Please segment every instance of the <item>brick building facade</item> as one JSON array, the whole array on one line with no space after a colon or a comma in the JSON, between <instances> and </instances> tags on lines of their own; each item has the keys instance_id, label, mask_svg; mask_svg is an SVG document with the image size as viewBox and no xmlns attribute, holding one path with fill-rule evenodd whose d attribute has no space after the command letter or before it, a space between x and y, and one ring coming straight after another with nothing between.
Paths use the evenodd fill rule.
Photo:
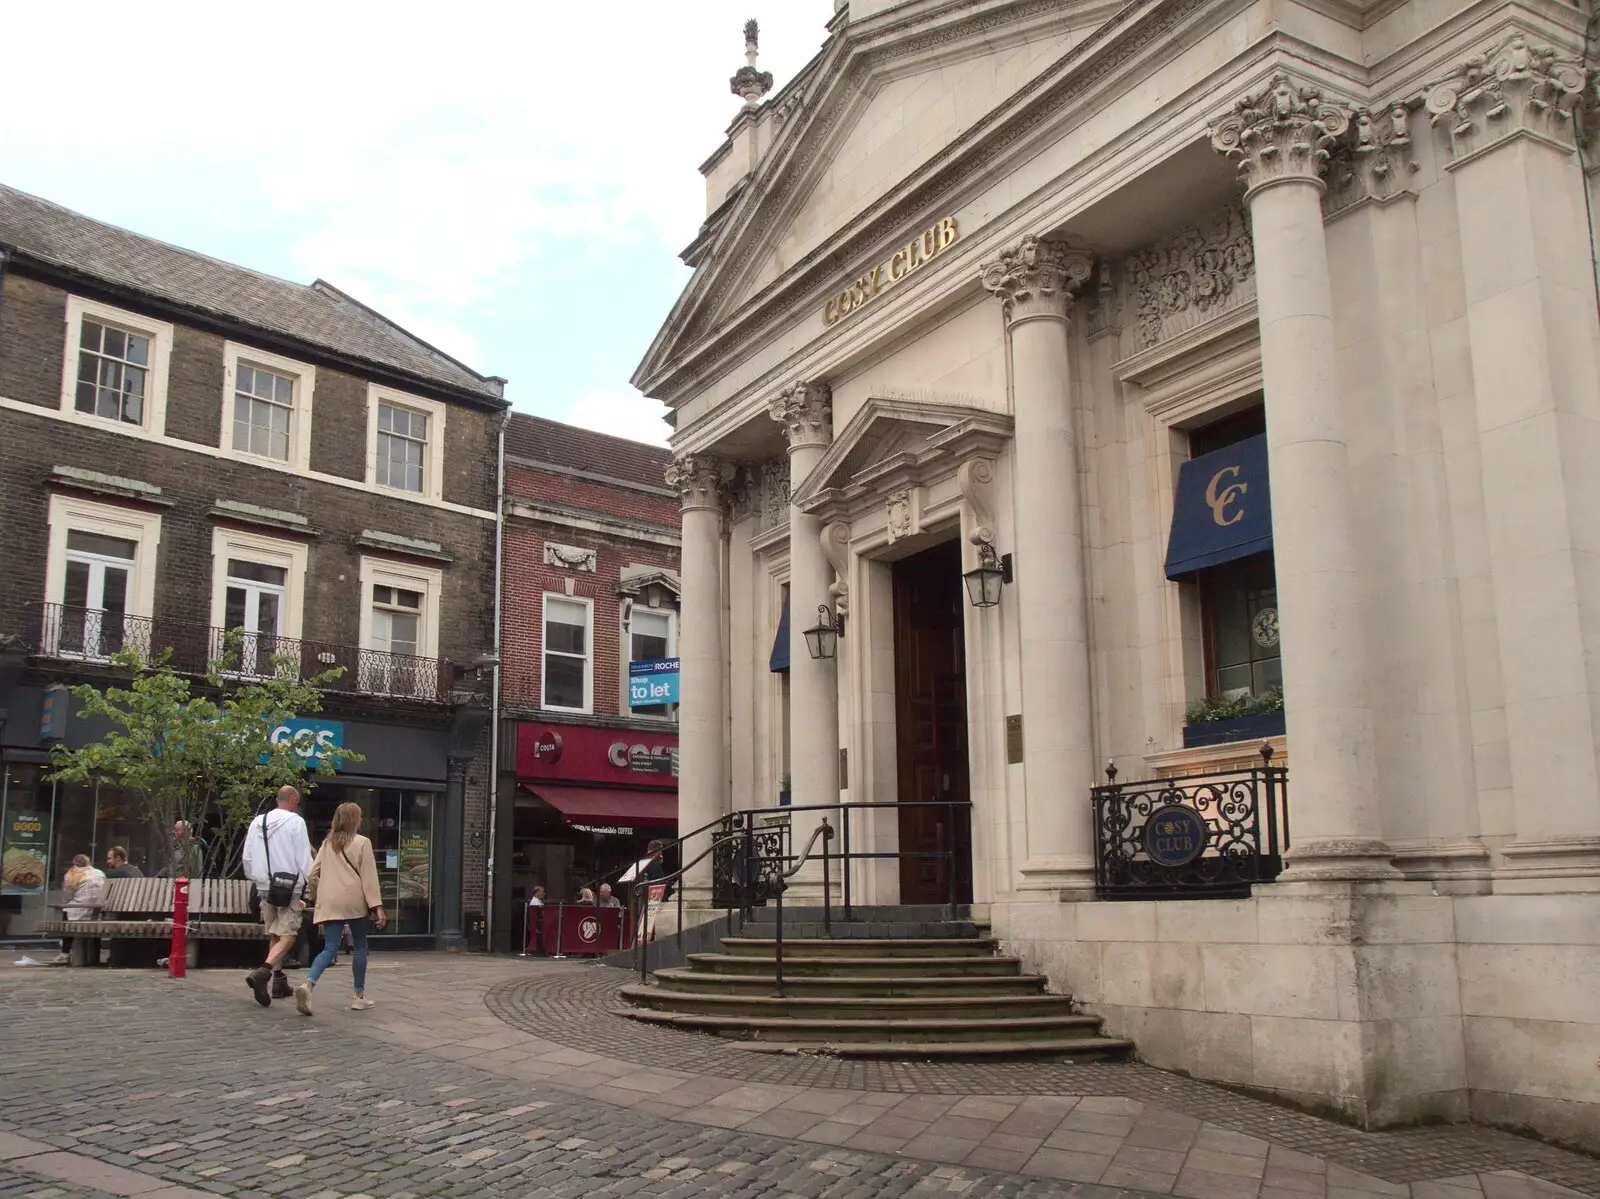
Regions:
<instances>
[{"instance_id":1,"label":"brick building facade","mask_svg":"<svg viewBox=\"0 0 1600 1199\"><path fill-rule=\"evenodd\" d=\"M505 529L501 647L504 724L496 859L510 864L495 880L494 940L498 948L511 948L521 934L522 904L537 884L556 900L633 857L652 836L672 836L675 826L676 707L631 708L627 669L634 658L672 658L677 650L679 502L662 480L671 455L665 450L517 413L508 422L505 444Z\"/></svg>"},{"instance_id":2,"label":"brick building facade","mask_svg":"<svg viewBox=\"0 0 1600 1199\"><path fill-rule=\"evenodd\" d=\"M52 880L71 856L139 835L107 796L73 795L44 778L39 707L46 687L104 674L103 658L126 641L153 653L171 645L179 669L202 672L224 626L252 629L263 651L301 655L307 670L345 666L321 713L366 760L318 787L306 808L314 829L346 797L367 806L402 911L397 932L416 943L459 943L471 915L483 913L489 782L487 683L480 663L493 647L497 442L504 420L503 380L478 375L326 284L290 284L113 228L9 189L0 189L0 515L8 566L0 580L0 631L9 646L0 675L6 811L49 815L44 850ZM0 916L25 933L32 898L7 882ZM63 728L69 743L99 735L72 719Z\"/></svg>"}]
</instances>

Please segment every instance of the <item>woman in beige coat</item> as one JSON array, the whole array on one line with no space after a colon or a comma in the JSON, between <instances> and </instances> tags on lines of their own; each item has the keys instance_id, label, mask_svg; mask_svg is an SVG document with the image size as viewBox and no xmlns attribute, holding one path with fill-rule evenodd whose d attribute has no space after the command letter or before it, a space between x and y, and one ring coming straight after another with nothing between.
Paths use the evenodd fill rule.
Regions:
<instances>
[{"instance_id":1,"label":"woman in beige coat","mask_svg":"<svg viewBox=\"0 0 1600 1199\"><path fill-rule=\"evenodd\" d=\"M351 1010L366 1010L376 1005L363 993L367 963L367 937L369 918L380 931L386 924L371 840L359 833L363 813L358 804L347 802L337 808L330 832L318 850L308 876L307 903L315 907L314 921L323 927L324 943L306 978L294 991L298 1012L311 1016L311 997L316 982L335 957L345 926L350 926L353 944L352 971L355 995Z\"/></svg>"}]
</instances>

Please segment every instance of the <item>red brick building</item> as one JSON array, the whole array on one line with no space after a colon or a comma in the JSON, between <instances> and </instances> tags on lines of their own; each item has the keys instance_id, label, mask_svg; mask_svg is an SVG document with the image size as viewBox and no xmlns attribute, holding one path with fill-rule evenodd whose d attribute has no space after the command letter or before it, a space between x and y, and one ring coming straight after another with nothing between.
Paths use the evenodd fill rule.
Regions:
<instances>
[{"instance_id":1,"label":"red brick building","mask_svg":"<svg viewBox=\"0 0 1600 1199\"><path fill-rule=\"evenodd\" d=\"M540 884L553 900L567 898L599 874L636 857L650 838L673 836L676 825L676 705L629 706L629 661L675 658L678 620L679 502L662 478L672 458L668 450L515 413L506 429L501 649L503 728L495 860L495 948L518 947L525 899Z\"/></svg>"}]
</instances>

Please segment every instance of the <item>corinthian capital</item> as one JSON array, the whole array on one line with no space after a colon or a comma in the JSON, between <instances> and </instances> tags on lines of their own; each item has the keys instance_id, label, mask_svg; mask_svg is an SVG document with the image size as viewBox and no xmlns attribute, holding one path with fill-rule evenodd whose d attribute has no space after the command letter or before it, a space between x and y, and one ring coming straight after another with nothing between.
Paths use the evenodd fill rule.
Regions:
<instances>
[{"instance_id":1,"label":"corinthian capital","mask_svg":"<svg viewBox=\"0 0 1600 1199\"><path fill-rule=\"evenodd\" d=\"M1473 56L1427 90L1426 105L1435 127L1443 126L1448 132L1452 155L1456 159L1520 133L1531 133L1554 141L1567 150L1573 145L1573 114L1583 96L1587 72L1577 60L1565 58L1553 47L1531 45L1523 34L1516 32L1484 52Z\"/></svg>"},{"instance_id":2,"label":"corinthian capital","mask_svg":"<svg viewBox=\"0 0 1600 1199\"><path fill-rule=\"evenodd\" d=\"M1328 170L1328 188L1324 201L1325 212L1330 216L1367 201L1383 205L1401 195L1415 195L1410 190L1411 177L1419 165L1411 158L1410 113L1405 103L1396 103L1380 114L1364 109L1355 112L1349 134L1333 155Z\"/></svg>"},{"instance_id":3,"label":"corinthian capital","mask_svg":"<svg viewBox=\"0 0 1600 1199\"><path fill-rule=\"evenodd\" d=\"M1094 260L1089 252L1065 242L1043 239L1031 234L1024 236L1016 248L1003 251L998 259L983 266L981 275L983 286L1001 299L1006 320L1011 323L1037 317L1048 317L1064 320L1070 315L1075 290L1090 278Z\"/></svg>"},{"instance_id":4,"label":"corinthian capital","mask_svg":"<svg viewBox=\"0 0 1600 1199\"><path fill-rule=\"evenodd\" d=\"M769 404L769 415L785 427L791 449L809 446L826 446L832 439L831 391L825 384L798 382L783 390Z\"/></svg>"},{"instance_id":5,"label":"corinthian capital","mask_svg":"<svg viewBox=\"0 0 1600 1199\"><path fill-rule=\"evenodd\" d=\"M1280 181L1307 180L1319 183L1331 150L1350 125L1350 110L1340 103L1326 100L1319 89L1296 86L1285 73L1278 73L1263 91L1237 100L1232 114L1212 127L1212 147L1236 162L1248 193Z\"/></svg>"},{"instance_id":6,"label":"corinthian capital","mask_svg":"<svg viewBox=\"0 0 1600 1199\"><path fill-rule=\"evenodd\" d=\"M726 490L734 475L733 463L709 454L690 454L675 458L664 474L668 486L678 491L683 511L703 508L720 508Z\"/></svg>"}]
</instances>

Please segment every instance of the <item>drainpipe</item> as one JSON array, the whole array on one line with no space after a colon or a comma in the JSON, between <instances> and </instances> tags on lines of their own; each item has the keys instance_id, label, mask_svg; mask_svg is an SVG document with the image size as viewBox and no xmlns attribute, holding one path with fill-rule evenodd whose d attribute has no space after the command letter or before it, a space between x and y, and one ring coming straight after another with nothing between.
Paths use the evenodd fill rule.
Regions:
<instances>
[{"instance_id":1,"label":"drainpipe","mask_svg":"<svg viewBox=\"0 0 1600 1199\"><path fill-rule=\"evenodd\" d=\"M498 801L501 782L500 758L501 754L502 602L505 508L505 434L511 418L511 410L507 409L501 420L497 437L497 455L495 545L491 703L490 777L488 851L486 858L485 951L493 953L495 922L495 856L498 845Z\"/></svg>"}]
</instances>

